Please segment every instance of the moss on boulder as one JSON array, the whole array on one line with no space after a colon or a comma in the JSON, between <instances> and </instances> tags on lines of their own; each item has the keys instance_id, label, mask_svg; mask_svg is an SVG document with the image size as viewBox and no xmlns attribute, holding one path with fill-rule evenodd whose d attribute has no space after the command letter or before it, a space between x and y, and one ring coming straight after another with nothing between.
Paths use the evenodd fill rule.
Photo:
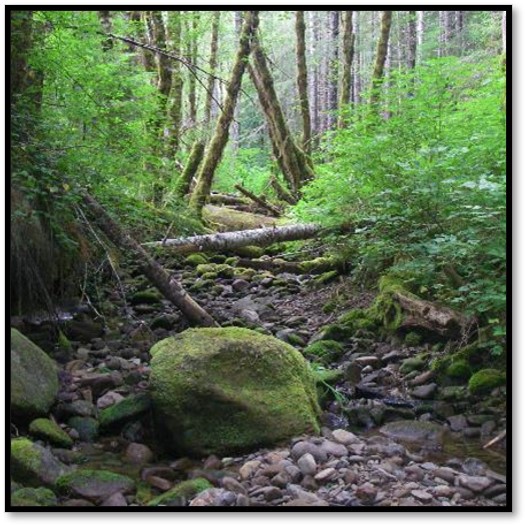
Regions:
<instances>
[{"instance_id":1,"label":"moss on boulder","mask_svg":"<svg viewBox=\"0 0 525 525\"><path fill-rule=\"evenodd\" d=\"M217 276L225 278L232 278L234 275L234 268L226 264L206 263L208 264L200 264L196 267L196 271L199 276L205 277L211 275Z\"/></svg>"},{"instance_id":2,"label":"moss on boulder","mask_svg":"<svg viewBox=\"0 0 525 525\"><path fill-rule=\"evenodd\" d=\"M43 486L53 487L59 477L68 471L68 467L54 457L50 451L26 438L16 438L11 441L11 473L14 480L28 486Z\"/></svg>"},{"instance_id":3,"label":"moss on boulder","mask_svg":"<svg viewBox=\"0 0 525 525\"><path fill-rule=\"evenodd\" d=\"M88 499L94 501L105 499L116 492L129 493L135 489L135 481L127 476L104 470L78 469L70 472L59 477L56 483L57 487L62 493Z\"/></svg>"},{"instance_id":4,"label":"moss on boulder","mask_svg":"<svg viewBox=\"0 0 525 525\"><path fill-rule=\"evenodd\" d=\"M130 299L130 303L133 305L144 304L157 304L161 302L162 296L158 291L154 290L147 290L143 291L140 291L133 294Z\"/></svg>"},{"instance_id":5,"label":"moss on boulder","mask_svg":"<svg viewBox=\"0 0 525 525\"><path fill-rule=\"evenodd\" d=\"M151 399L149 395L145 393L141 393L139 394L132 394L121 401L100 411L99 416L99 422L101 430L108 430L120 425L132 419L139 417L151 408Z\"/></svg>"},{"instance_id":6,"label":"moss on boulder","mask_svg":"<svg viewBox=\"0 0 525 525\"><path fill-rule=\"evenodd\" d=\"M47 414L55 399L58 392L58 377L55 363L45 352L15 329L11 329L11 406L12 416L16 419L29 419L33 417Z\"/></svg>"},{"instance_id":7,"label":"moss on boulder","mask_svg":"<svg viewBox=\"0 0 525 525\"><path fill-rule=\"evenodd\" d=\"M192 266L197 266L201 264L206 264L208 261L207 257L204 254L200 253L192 253L185 258L185 263Z\"/></svg>"},{"instance_id":8,"label":"moss on boulder","mask_svg":"<svg viewBox=\"0 0 525 525\"><path fill-rule=\"evenodd\" d=\"M452 362L446 369L445 374L449 377L453 379L464 380L468 380L472 374L472 370L468 362L464 359L460 359Z\"/></svg>"},{"instance_id":9,"label":"moss on boulder","mask_svg":"<svg viewBox=\"0 0 525 525\"><path fill-rule=\"evenodd\" d=\"M15 491L11 496L11 505L17 507L49 506L56 506L58 502L56 495L49 489L42 487L37 488L22 488Z\"/></svg>"},{"instance_id":10,"label":"moss on boulder","mask_svg":"<svg viewBox=\"0 0 525 525\"><path fill-rule=\"evenodd\" d=\"M496 369L482 369L472 375L468 383L468 389L471 394L484 394L489 392L494 388L504 385L506 382L506 376L504 372Z\"/></svg>"},{"instance_id":11,"label":"moss on boulder","mask_svg":"<svg viewBox=\"0 0 525 525\"><path fill-rule=\"evenodd\" d=\"M43 418L39 418L32 421L29 427L29 432L36 437L42 439L60 447L68 448L73 445L73 441L69 435L56 423L49 419Z\"/></svg>"},{"instance_id":12,"label":"moss on boulder","mask_svg":"<svg viewBox=\"0 0 525 525\"><path fill-rule=\"evenodd\" d=\"M399 369L400 373L405 375L413 371L419 371L423 369L426 365L426 363L424 359L420 357L411 357L404 360L401 365Z\"/></svg>"},{"instance_id":13,"label":"moss on boulder","mask_svg":"<svg viewBox=\"0 0 525 525\"><path fill-rule=\"evenodd\" d=\"M317 418L320 412L317 402L314 379L306 361L299 352L286 343L244 328L228 327L191 329L157 343L151 350L151 380L153 404L157 422L161 428L158 434L163 436L167 447L190 455L199 456L212 453L223 454L269 445L305 432L319 432Z\"/></svg>"},{"instance_id":14,"label":"moss on boulder","mask_svg":"<svg viewBox=\"0 0 525 525\"><path fill-rule=\"evenodd\" d=\"M205 490L214 487L206 478L194 478L196 479L187 480L177 484L171 489L148 502L148 506L182 506L189 500Z\"/></svg>"}]
</instances>

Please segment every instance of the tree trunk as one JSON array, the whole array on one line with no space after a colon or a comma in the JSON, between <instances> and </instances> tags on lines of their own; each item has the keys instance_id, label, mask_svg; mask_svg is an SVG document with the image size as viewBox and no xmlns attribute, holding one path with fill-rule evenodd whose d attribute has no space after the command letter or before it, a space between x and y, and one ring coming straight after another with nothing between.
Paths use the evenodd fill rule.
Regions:
<instances>
[{"instance_id":1,"label":"tree trunk","mask_svg":"<svg viewBox=\"0 0 525 525\"><path fill-rule=\"evenodd\" d=\"M310 54L313 62L313 80L311 83L311 93L310 102L312 106L311 110L312 128L312 133L315 139L318 135L320 131L320 91L319 87L320 79L319 54L319 44L320 40L319 29L319 11L313 11L311 14L311 30L312 34L311 43L311 50Z\"/></svg>"},{"instance_id":2,"label":"tree trunk","mask_svg":"<svg viewBox=\"0 0 525 525\"><path fill-rule=\"evenodd\" d=\"M324 230L321 226L313 224L301 224L299 225L291 225L279 227L261 228L256 229L195 236L186 238L170 239L159 241L144 243L145 246L160 246L172 248L175 253L185 254L200 251L226 251L249 245L264 246L279 242L308 239L318 235Z\"/></svg>"},{"instance_id":3,"label":"tree trunk","mask_svg":"<svg viewBox=\"0 0 525 525\"><path fill-rule=\"evenodd\" d=\"M307 75L306 52L305 35L306 29L304 15L304 11L296 11L296 24L295 24L297 44L296 50L297 66L297 82L301 112L303 127L303 135L302 146L305 152L309 155L311 146L311 122L308 95L308 84Z\"/></svg>"},{"instance_id":4,"label":"tree trunk","mask_svg":"<svg viewBox=\"0 0 525 525\"><path fill-rule=\"evenodd\" d=\"M417 21L416 25L417 41L417 55L416 62L423 62L423 46L425 27L425 11L417 11Z\"/></svg>"},{"instance_id":5,"label":"tree trunk","mask_svg":"<svg viewBox=\"0 0 525 525\"><path fill-rule=\"evenodd\" d=\"M10 84L11 104L16 103L18 98L25 93L27 89L31 86L32 71L29 65L29 53L32 47L33 39L33 11L20 10L10 12L11 20L10 19L11 40L11 54L10 67L11 79Z\"/></svg>"},{"instance_id":6,"label":"tree trunk","mask_svg":"<svg viewBox=\"0 0 525 525\"><path fill-rule=\"evenodd\" d=\"M132 238L109 216L104 208L89 194L85 193L82 196L84 203L90 211L96 224L112 242L116 246L127 255L132 257L141 267L145 275L158 290L179 309L192 325L203 326L217 326L216 322L204 309L199 306L178 282Z\"/></svg>"},{"instance_id":7,"label":"tree trunk","mask_svg":"<svg viewBox=\"0 0 525 525\"><path fill-rule=\"evenodd\" d=\"M272 176L269 181L277 196L279 200L286 202L292 205L297 204L297 199L293 196L284 188L282 186L279 182L275 176Z\"/></svg>"},{"instance_id":8,"label":"tree trunk","mask_svg":"<svg viewBox=\"0 0 525 525\"><path fill-rule=\"evenodd\" d=\"M211 118L211 113L213 98L213 94L215 86L215 80L214 76L217 68L217 61L218 45L219 33L220 11L215 11L213 14L211 34L211 41L209 63L208 67L210 75L208 77L206 99L204 113L204 122L205 132Z\"/></svg>"},{"instance_id":9,"label":"tree trunk","mask_svg":"<svg viewBox=\"0 0 525 525\"><path fill-rule=\"evenodd\" d=\"M193 144L189 157L185 166L176 183L175 193L178 197L182 198L189 193L193 178L197 172L200 164L204 155L205 148L205 144L203 140L196 140Z\"/></svg>"},{"instance_id":10,"label":"tree trunk","mask_svg":"<svg viewBox=\"0 0 525 525\"><path fill-rule=\"evenodd\" d=\"M188 54L189 60L192 66L197 65L197 45L200 16L200 12L194 11L192 13L191 26L191 34L187 36L188 44ZM188 78L188 93L189 119L189 125L192 129L197 121L197 108L196 85L196 77L191 73Z\"/></svg>"},{"instance_id":11,"label":"tree trunk","mask_svg":"<svg viewBox=\"0 0 525 525\"><path fill-rule=\"evenodd\" d=\"M388 44L392 18L392 11L383 11L381 23L380 35L377 46L375 63L372 78L372 89L370 101L371 105L377 105L379 101L381 86L384 75L384 68L387 56Z\"/></svg>"},{"instance_id":12,"label":"tree trunk","mask_svg":"<svg viewBox=\"0 0 525 525\"><path fill-rule=\"evenodd\" d=\"M106 34L112 33L112 28L111 13L107 9L102 11L97 11L98 16L103 30ZM113 47L113 38L106 38L102 43L102 47L103 51L110 51Z\"/></svg>"},{"instance_id":13,"label":"tree trunk","mask_svg":"<svg viewBox=\"0 0 525 525\"><path fill-rule=\"evenodd\" d=\"M255 82L260 101L267 118L270 133L273 133L276 146L284 168L283 174L290 183L290 189L294 194L298 191L303 181L310 180L314 176L310 161L305 153L298 147L293 138L287 124L275 90L273 79L263 51L255 35L253 43L253 60L254 64L252 78Z\"/></svg>"},{"instance_id":14,"label":"tree trunk","mask_svg":"<svg viewBox=\"0 0 525 525\"><path fill-rule=\"evenodd\" d=\"M227 93L222 112L217 122L214 135L212 139L198 176L196 186L190 200L191 207L200 215L203 207L210 192L215 171L220 161L229 136L229 129L233 119L237 97L241 87L242 78L251 49L251 42L259 23L258 11L247 11L245 17L237 54L227 89Z\"/></svg>"},{"instance_id":15,"label":"tree trunk","mask_svg":"<svg viewBox=\"0 0 525 525\"><path fill-rule=\"evenodd\" d=\"M171 97L169 111L169 149L168 154L169 158L174 158L180 147L180 138L183 114L183 79L180 62L176 61L170 61L170 71L172 86ZM181 12L175 11L169 11L168 25L170 41L170 51L177 56L181 54L182 31Z\"/></svg>"},{"instance_id":16,"label":"tree trunk","mask_svg":"<svg viewBox=\"0 0 525 525\"><path fill-rule=\"evenodd\" d=\"M409 11L408 17L407 37L408 43L407 66L410 69L414 69L416 65L417 47L417 11Z\"/></svg>"},{"instance_id":17,"label":"tree trunk","mask_svg":"<svg viewBox=\"0 0 525 525\"><path fill-rule=\"evenodd\" d=\"M238 96L239 98L238 103L235 108L234 115L234 120L232 124L232 148L235 156L240 146L240 132L241 132L239 119L241 102L242 92ZM236 38L240 38L242 27L242 11L235 11L234 16L234 29Z\"/></svg>"},{"instance_id":18,"label":"tree trunk","mask_svg":"<svg viewBox=\"0 0 525 525\"><path fill-rule=\"evenodd\" d=\"M343 18L343 66L341 90L340 96L339 107L340 112L344 111L345 107L350 103L351 98L352 76L352 65L354 53L354 39L355 35L353 33L353 11L344 11ZM345 120L344 115L340 113L338 121L338 127L340 128L344 127Z\"/></svg>"},{"instance_id":19,"label":"tree trunk","mask_svg":"<svg viewBox=\"0 0 525 525\"><path fill-rule=\"evenodd\" d=\"M237 183L234 187L241 193L266 210L275 217L281 217L281 211L276 207L269 203L263 198L259 197L243 187Z\"/></svg>"},{"instance_id":20,"label":"tree trunk","mask_svg":"<svg viewBox=\"0 0 525 525\"><path fill-rule=\"evenodd\" d=\"M503 11L502 14L501 30L502 36L502 54L506 54L506 42L507 38L506 25L506 11Z\"/></svg>"},{"instance_id":21,"label":"tree trunk","mask_svg":"<svg viewBox=\"0 0 525 525\"><path fill-rule=\"evenodd\" d=\"M336 117L335 113L338 108L338 95L339 73L339 41L340 11L331 11L329 15L330 31L330 47L331 45L328 76L328 89L327 112L327 129L331 130L335 127L336 121Z\"/></svg>"}]
</instances>

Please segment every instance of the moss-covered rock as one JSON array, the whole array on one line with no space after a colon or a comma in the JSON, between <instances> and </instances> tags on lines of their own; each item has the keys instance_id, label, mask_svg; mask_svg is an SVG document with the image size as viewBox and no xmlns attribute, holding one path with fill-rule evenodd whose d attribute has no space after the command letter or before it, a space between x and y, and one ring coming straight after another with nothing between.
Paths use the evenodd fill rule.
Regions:
<instances>
[{"instance_id":1,"label":"moss-covered rock","mask_svg":"<svg viewBox=\"0 0 525 525\"><path fill-rule=\"evenodd\" d=\"M333 340L320 340L306 347L302 352L304 356L323 365L327 365L338 359L343 354L343 346L340 342Z\"/></svg>"},{"instance_id":2,"label":"moss-covered rock","mask_svg":"<svg viewBox=\"0 0 525 525\"><path fill-rule=\"evenodd\" d=\"M11 411L14 419L29 419L33 417L47 414L55 399L58 392L58 378L56 366L52 359L37 346L15 329L11 329Z\"/></svg>"},{"instance_id":3,"label":"moss-covered rock","mask_svg":"<svg viewBox=\"0 0 525 525\"><path fill-rule=\"evenodd\" d=\"M144 304L157 304L161 302L162 296L158 291L154 290L147 290L143 291L139 291L133 294L130 299L130 303L133 305Z\"/></svg>"},{"instance_id":4,"label":"moss-covered rock","mask_svg":"<svg viewBox=\"0 0 525 525\"><path fill-rule=\"evenodd\" d=\"M148 506L180 506L185 504L189 500L205 490L214 487L206 478L196 478L176 484L172 489L149 501Z\"/></svg>"},{"instance_id":5,"label":"moss-covered rock","mask_svg":"<svg viewBox=\"0 0 525 525\"><path fill-rule=\"evenodd\" d=\"M237 279L241 279L250 280L257 274L256 270L252 268L237 267L234 269L234 273L233 277Z\"/></svg>"},{"instance_id":6,"label":"moss-covered rock","mask_svg":"<svg viewBox=\"0 0 525 525\"><path fill-rule=\"evenodd\" d=\"M121 401L100 411L99 416L100 431L113 429L118 426L133 419L140 417L151 408L151 399L148 393L131 394Z\"/></svg>"},{"instance_id":7,"label":"moss-covered rock","mask_svg":"<svg viewBox=\"0 0 525 525\"><path fill-rule=\"evenodd\" d=\"M472 374L472 370L467 360L461 359L458 360L454 361L446 368L445 374L449 377L453 379L464 380L468 380Z\"/></svg>"},{"instance_id":8,"label":"moss-covered rock","mask_svg":"<svg viewBox=\"0 0 525 525\"><path fill-rule=\"evenodd\" d=\"M504 372L496 369L482 369L472 375L468 383L468 389L470 393L478 395L488 393L493 389L506 383L506 376Z\"/></svg>"},{"instance_id":9,"label":"moss-covered rock","mask_svg":"<svg viewBox=\"0 0 525 525\"><path fill-rule=\"evenodd\" d=\"M235 252L242 257L247 258L255 259L263 256L265 252L263 248L256 246L246 246L242 247L235 248Z\"/></svg>"},{"instance_id":10,"label":"moss-covered rock","mask_svg":"<svg viewBox=\"0 0 525 525\"><path fill-rule=\"evenodd\" d=\"M234 275L234 268L226 264L206 263L208 264L200 264L196 267L196 271L198 275L204 277L208 274L213 274L220 277L227 278L232 278Z\"/></svg>"},{"instance_id":11,"label":"moss-covered rock","mask_svg":"<svg viewBox=\"0 0 525 525\"><path fill-rule=\"evenodd\" d=\"M75 416L70 418L67 422L69 426L77 431L79 436L80 441L87 442L91 442L95 441L98 436L99 432L99 422L92 417Z\"/></svg>"},{"instance_id":12,"label":"moss-covered rock","mask_svg":"<svg viewBox=\"0 0 525 525\"><path fill-rule=\"evenodd\" d=\"M185 263L188 265L195 266L195 267L201 264L206 264L208 261L207 257L204 254L200 253L192 253L185 258Z\"/></svg>"},{"instance_id":13,"label":"moss-covered rock","mask_svg":"<svg viewBox=\"0 0 525 525\"><path fill-rule=\"evenodd\" d=\"M117 492L128 493L133 492L135 488L135 481L127 476L104 470L78 469L70 472L59 477L56 482L58 490L64 494L68 495L72 495L94 501L105 499Z\"/></svg>"},{"instance_id":14,"label":"moss-covered rock","mask_svg":"<svg viewBox=\"0 0 525 525\"><path fill-rule=\"evenodd\" d=\"M422 370L426 365L425 360L420 357L412 357L404 360L401 365L399 370L401 374L405 375L410 373L410 372Z\"/></svg>"},{"instance_id":15,"label":"moss-covered rock","mask_svg":"<svg viewBox=\"0 0 525 525\"><path fill-rule=\"evenodd\" d=\"M331 282L335 280L339 276L339 272L336 270L330 270L332 271L325 272L315 278L315 283L318 284L326 284Z\"/></svg>"},{"instance_id":16,"label":"moss-covered rock","mask_svg":"<svg viewBox=\"0 0 525 525\"><path fill-rule=\"evenodd\" d=\"M421 335L415 332L410 332L406 334L404 341L407 346L412 347L417 346L421 343L422 337Z\"/></svg>"},{"instance_id":17,"label":"moss-covered rock","mask_svg":"<svg viewBox=\"0 0 525 525\"><path fill-rule=\"evenodd\" d=\"M198 456L212 453L223 454L272 444L305 432L319 432L317 420L319 413L315 390L315 381L307 363L299 352L288 344L248 329L231 327L191 329L157 343L151 350L151 382L153 403L159 428L158 435L163 436L167 446L177 451Z\"/></svg>"},{"instance_id":18,"label":"moss-covered rock","mask_svg":"<svg viewBox=\"0 0 525 525\"><path fill-rule=\"evenodd\" d=\"M37 487L43 485L49 487L53 487L59 477L68 471L68 467L54 457L49 450L33 442L26 438L16 438L11 441L11 473L14 480L24 485Z\"/></svg>"},{"instance_id":19,"label":"moss-covered rock","mask_svg":"<svg viewBox=\"0 0 525 525\"><path fill-rule=\"evenodd\" d=\"M29 427L29 432L36 437L46 441L57 446L68 448L73 445L73 441L69 435L56 423L49 419L43 418L39 418L32 421Z\"/></svg>"},{"instance_id":20,"label":"moss-covered rock","mask_svg":"<svg viewBox=\"0 0 525 525\"><path fill-rule=\"evenodd\" d=\"M27 487L16 490L11 496L11 505L17 507L49 506L56 506L58 502L56 495L49 489L43 487L35 488L31 488Z\"/></svg>"}]
</instances>

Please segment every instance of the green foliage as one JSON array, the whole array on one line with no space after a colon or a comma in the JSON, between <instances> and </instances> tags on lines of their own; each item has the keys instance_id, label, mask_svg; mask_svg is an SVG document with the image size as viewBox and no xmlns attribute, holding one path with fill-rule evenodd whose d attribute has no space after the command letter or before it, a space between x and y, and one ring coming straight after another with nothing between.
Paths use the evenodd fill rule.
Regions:
<instances>
[{"instance_id":1,"label":"green foliage","mask_svg":"<svg viewBox=\"0 0 525 525\"><path fill-rule=\"evenodd\" d=\"M328 225L340 224L342 218L355 225L355 233L348 237L342 251L354 263L356 277L374 279L386 272L422 297L441 301L470 314L476 314L483 324L490 322L494 328L492 342L496 353L501 353L505 347L506 261L506 213L505 112L500 103L505 87L505 79L496 59L472 63L464 59L450 57L430 61L416 69L414 74L392 74L389 89L384 95L382 113L378 116L362 105L353 109L346 128L336 132L332 138L332 161L317 169L318 177L305 188L303 200L295 207L295 217ZM452 266L455 278L450 277Z\"/></svg>"}]
</instances>

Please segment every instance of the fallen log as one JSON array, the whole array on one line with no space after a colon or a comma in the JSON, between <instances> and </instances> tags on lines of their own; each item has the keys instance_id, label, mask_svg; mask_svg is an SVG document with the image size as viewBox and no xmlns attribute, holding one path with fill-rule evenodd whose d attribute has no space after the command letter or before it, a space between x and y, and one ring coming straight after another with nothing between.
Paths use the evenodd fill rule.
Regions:
<instances>
[{"instance_id":1,"label":"fallen log","mask_svg":"<svg viewBox=\"0 0 525 525\"><path fill-rule=\"evenodd\" d=\"M451 338L455 338L463 334L468 328L471 323L471 319L461 313L450 308L421 299L411 294L398 291L393 294L393 299L398 302L405 314L404 318L400 327L406 330L419 329L423 329L437 334L442 337Z\"/></svg>"},{"instance_id":2,"label":"fallen log","mask_svg":"<svg viewBox=\"0 0 525 525\"><path fill-rule=\"evenodd\" d=\"M494 445L505 438L506 436L506 429L501 432L495 437L488 442L483 446L483 449L486 449Z\"/></svg>"},{"instance_id":3,"label":"fallen log","mask_svg":"<svg viewBox=\"0 0 525 525\"><path fill-rule=\"evenodd\" d=\"M143 272L153 285L170 301L176 306L192 325L203 326L218 326L213 317L202 308L195 301L179 283L130 236L111 218L103 207L88 193L84 192L82 196L84 203L90 212L96 225L100 228L113 244L127 255L131 255L140 266Z\"/></svg>"},{"instance_id":4,"label":"fallen log","mask_svg":"<svg viewBox=\"0 0 525 525\"><path fill-rule=\"evenodd\" d=\"M300 262L288 261L279 258L271 259L254 259L242 258L237 262L237 266L272 272L273 273L283 273L283 272L301 275L307 273L319 274L331 270L338 269L342 264L334 258L324 257Z\"/></svg>"},{"instance_id":5,"label":"fallen log","mask_svg":"<svg viewBox=\"0 0 525 525\"><path fill-rule=\"evenodd\" d=\"M253 201L271 214L275 217L281 217L281 212L278 208L273 205L269 203L264 199L254 194L237 183L234 187L241 193Z\"/></svg>"},{"instance_id":6,"label":"fallen log","mask_svg":"<svg viewBox=\"0 0 525 525\"><path fill-rule=\"evenodd\" d=\"M250 202L243 198L239 197L235 195L216 193L211 193L208 201L212 204L236 205L246 205Z\"/></svg>"},{"instance_id":7,"label":"fallen log","mask_svg":"<svg viewBox=\"0 0 525 525\"><path fill-rule=\"evenodd\" d=\"M205 235L200 235L184 238L167 239L163 241L156 241L144 243L143 246L159 246L172 248L177 253L185 254L200 251L226 251L237 248L250 245L261 246L266 246L274 243L287 241L302 240L318 236L325 229L320 226L315 224L299 224L278 227L260 228L248 230L227 232Z\"/></svg>"},{"instance_id":8,"label":"fallen log","mask_svg":"<svg viewBox=\"0 0 525 525\"><path fill-rule=\"evenodd\" d=\"M276 193L276 194L279 199L292 205L296 204L298 199L291 194L284 188L281 185L275 176L272 176L270 180L270 184Z\"/></svg>"}]
</instances>

